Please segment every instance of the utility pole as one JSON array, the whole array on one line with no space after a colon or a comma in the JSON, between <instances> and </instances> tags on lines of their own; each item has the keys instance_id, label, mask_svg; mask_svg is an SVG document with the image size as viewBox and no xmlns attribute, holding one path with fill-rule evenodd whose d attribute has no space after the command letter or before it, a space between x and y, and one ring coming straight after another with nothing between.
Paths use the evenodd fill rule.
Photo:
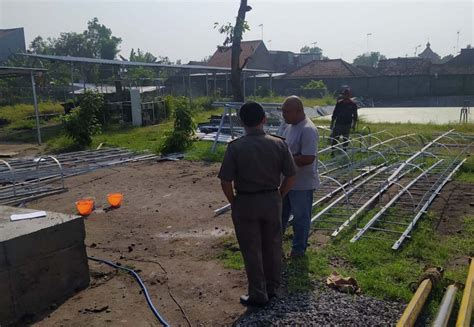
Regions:
<instances>
[{"instance_id":1,"label":"utility pole","mask_svg":"<svg viewBox=\"0 0 474 327\"><path fill-rule=\"evenodd\" d=\"M369 36L373 35L371 34L373 33L367 33L366 36L367 40L366 38L367 44L367 55L369 52Z\"/></svg>"},{"instance_id":2,"label":"utility pole","mask_svg":"<svg viewBox=\"0 0 474 327\"><path fill-rule=\"evenodd\" d=\"M261 40L263 41L264 40L263 37L263 32L264 26L265 25L261 24L259 26L261 29Z\"/></svg>"},{"instance_id":3,"label":"utility pole","mask_svg":"<svg viewBox=\"0 0 474 327\"><path fill-rule=\"evenodd\" d=\"M458 51L459 51L459 44L460 30L458 30L457 33L457 38L456 49L457 51L455 53Z\"/></svg>"}]
</instances>

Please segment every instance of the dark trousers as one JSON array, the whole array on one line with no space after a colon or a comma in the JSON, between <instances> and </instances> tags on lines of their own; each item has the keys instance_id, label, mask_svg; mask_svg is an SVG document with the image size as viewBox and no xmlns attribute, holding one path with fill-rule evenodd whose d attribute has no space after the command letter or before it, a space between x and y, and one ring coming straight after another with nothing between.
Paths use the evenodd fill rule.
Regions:
<instances>
[{"instance_id":1,"label":"dark trousers","mask_svg":"<svg viewBox=\"0 0 474 327\"><path fill-rule=\"evenodd\" d=\"M248 280L248 293L251 300L258 302L265 302L269 300L268 296L275 293L280 284L281 275L282 241L281 215L282 203L281 197L278 191L270 193L247 195L237 195L232 210L232 217L238 242L243 256Z\"/></svg>"},{"instance_id":2,"label":"dark trousers","mask_svg":"<svg viewBox=\"0 0 474 327\"><path fill-rule=\"evenodd\" d=\"M342 146L344 150L347 148L348 142L351 126L351 124L336 124L333 128L331 135L331 145L335 145L339 143L339 139L342 135L343 141Z\"/></svg>"}]
</instances>

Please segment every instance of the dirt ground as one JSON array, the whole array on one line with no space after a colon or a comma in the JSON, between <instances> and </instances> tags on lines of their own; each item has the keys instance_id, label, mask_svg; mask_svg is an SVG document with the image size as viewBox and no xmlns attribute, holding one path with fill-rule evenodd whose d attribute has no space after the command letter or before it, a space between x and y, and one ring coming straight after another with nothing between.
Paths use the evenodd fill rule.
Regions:
<instances>
[{"instance_id":1,"label":"dirt ground","mask_svg":"<svg viewBox=\"0 0 474 327\"><path fill-rule=\"evenodd\" d=\"M194 326L230 325L246 310L238 302L239 296L246 292L245 272L226 269L215 258L219 255L221 239L232 234L232 224L229 213L214 218L213 210L226 203L216 176L220 165L182 161L178 162L146 163L98 171L66 180L68 192L48 197L28 204L29 208L41 209L75 214L75 201L83 197L92 197L96 199L96 210L85 220L87 254L134 268L143 279L157 308L172 326L187 326L185 314ZM36 326L93 326L116 325L151 326L156 325L156 320L147 305L138 285L132 277L101 264L89 261L91 285L62 304ZM123 206L114 210L107 211L106 195L111 192L122 192L125 198Z\"/></svg>"},{"instance_id":2,"label":"dirt ground","mask_svg":"<svg viewBox=\"0 0 474 327\"><path fill-rule=\"evenodd\" d=\"M45 145L39 146L36 144L20 143L4 142L0 142L0 159L3 158L22 157L26 156L35 155L44 151Z\"/></svg>"},{"instance_id":3,"label":"dirt ground","mask_svg":"<svg viewBox=\"0 0 474 327\"><path fill-rule=\"evenodd\" d=\"M222 249L221 241L232 234L232 224L229 213L214 218L213 210L226 204L216 176L220 165L179 161L180 162L144 163L99 170L92 173L67 179L68 192L48 197L28 204L31 208L75 214L75 201L84 197L93 197L96 201L96 210L85 220L87 254L134 268L143 279L157 308L172 326L188 326L187 319L195 326L230 325L245 313L245 308L238 303L239 295L246 293L245 272L226 269L216 258ZM139 287L132 277L101 264L89 261L91 285L59 306L41 321L37 322L35 326L99 326L114 325L153 326L158 324L147 305ZM461 226L461 217L473 212L473 185L460 182L450 182L431 206L441 216L438 231L444 234L458 233ZM107 210L106 195L111 192L122 192L125 197L123 206L114 210ZM311 238L312 246L320 246L326 243L328 238L324 233Z\"/></svg>"},{"instance_id":4,"label":"dirt ground","mask_svg":"<svg viewBox=\"0 0 474 327\"><path fill-rule=\"evenodd\" d=\"M444 235L454 234L463 232L463 218L469 215L474 215L474 189L473 184L456 181L452 181L443 188L442 192L433 203L430 209L436 212L439 216L436 228L438 232Z\"/></svg>"}]
</instances>

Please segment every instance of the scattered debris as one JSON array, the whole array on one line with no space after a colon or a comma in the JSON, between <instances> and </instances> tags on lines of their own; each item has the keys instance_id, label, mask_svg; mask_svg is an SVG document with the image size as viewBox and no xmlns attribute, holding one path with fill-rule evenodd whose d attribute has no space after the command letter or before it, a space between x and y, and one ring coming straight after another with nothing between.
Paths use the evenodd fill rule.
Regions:
<instances>
[{"instance_id":1,"label":"scattered debris","mask_svg":"<svg viewBox=\"0 0 474 327\"><path fill-rule=\"evenodd\" d=\"M352 294L360 294L361 290L357 282L354 278L350 277L344 277L338 273L336 272L332 272L327 278L326 284L331 287L342 292Z\"/></svg>"}]
</instances>

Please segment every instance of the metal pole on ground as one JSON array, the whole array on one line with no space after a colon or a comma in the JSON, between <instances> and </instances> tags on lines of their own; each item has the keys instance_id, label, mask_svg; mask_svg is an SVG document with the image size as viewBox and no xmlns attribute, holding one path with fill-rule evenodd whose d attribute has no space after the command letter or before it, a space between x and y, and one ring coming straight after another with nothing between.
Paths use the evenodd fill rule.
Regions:
<instances>
[{"instance_id":1,"label":"metal pole on ground","mask_svg":"<svg viewBox=\"0 0 474 327\"><path fill-rule=\"evenodd\" d=\"M221 118L221 119L218 130L216 133L216 136L213 144L211 148L211 152L214 153L216 149L218 141L224 122L226 115L227 117L228 112L228 108L226 105L224 108L224 112Z\"/></svg>"},{"instance_id":2,"label":"metal pole on ground","mask_svg":"<svg viewBox=\"0 0 474 327\"><path fill-rule=\"evenodd\" d=\"M33 98L35 113L36 122L37 136L37 140L39 145L41 145L42 144L40 127L39 114L39 112L37 100L35 83L33 71L30 72L32 86Z\"/></svg>"},{"instance_id":3,"label":"metal pole on ground","mask_svg":"<svg viewBox=\"0 0 474 327\"><path fill-rule=\"evenodd\" d=\"M435 327L446 327L448 323L456 298L456 294L458 287L454 284L449 285L444 295L439 308L434 322L432 326Z\"/></svg>"},{"instance_id":4,"label":"metal pole on ground","mask_svg":"<svg viewBox=\"0 0 474 327\"><path fill-rule=\"evenodd\" d=\"M208 98L209 94L209 90L208 79L208 74L207 71L205 76L206 90L206 95Z\"/></svg>"}]
</instances>

